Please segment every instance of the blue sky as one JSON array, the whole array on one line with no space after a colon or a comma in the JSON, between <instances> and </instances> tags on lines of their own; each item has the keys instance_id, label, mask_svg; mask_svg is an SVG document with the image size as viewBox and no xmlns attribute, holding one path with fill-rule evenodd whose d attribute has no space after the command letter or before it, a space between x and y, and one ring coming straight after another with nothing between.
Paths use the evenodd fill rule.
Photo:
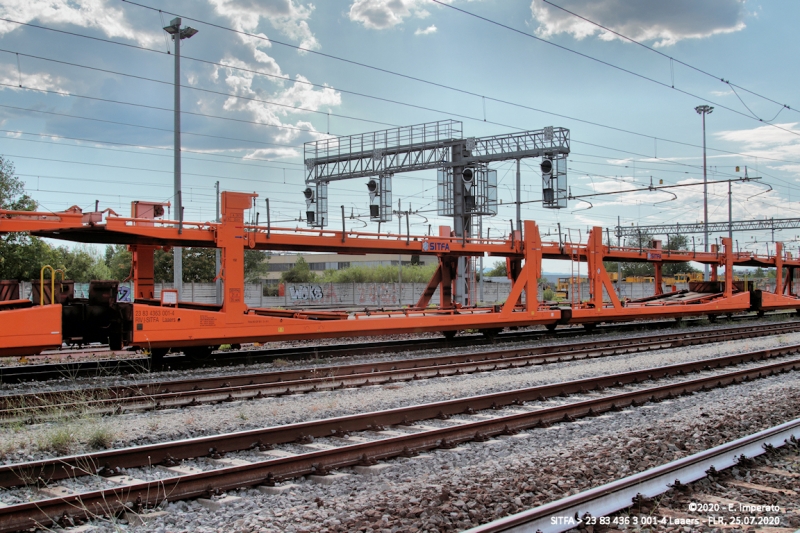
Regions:
<instances>
[{"instance_id":1,"label":"blue sky","mask_svg":"<svg viewBox=\"0 0 800 533\"><path fill-rule=\"evenodd\" d=\"M334 135L346 135L445 119L461 119L465 136L484 136L554 126L570 128L572 138L568 181L575 196L658 185L702 181L702 122L694 107L704 103L717 107L707 118L709 180L751 175L773 188L752 183L734 185L733 219L795 217L800 199L800 142L796 24L800 4L791 1L691 0L560 0L553 3L638 41L675 60L621 39L544 1L482 0L351 0L312 2L297 0L222 0L131 3L107 0L54 0L47 2L2 0L0 14L0 154L14 162L17 174L44 210L60 210L74 204L90 210L96 201L125 215L132 199L169 200L172 194L173 59L161 28L177 13L200 32L182 45L183 171L185 219L210 221L214 216L214 181L225 190L254 191L270 199L273 220L293 220L305 209L302 143ZM702 187L687 187L668 193L649 191L587 198L591 204L573 199L565 210L545 210L537 203L523 204L522 218L537 220L544 233L554 233L557 224L583 235L592 225L647 224L702 221ZM420 213L411 217L412 233L450 222L436 216L436 172L428 171L394 176L394 199ZM340 204L349 214L367 215L368 195L362 179L330 184L331 227L340 227ZM501 208L498 216L483 223L496 235L504 234L514 213L514 165L497 164ZM522 162L523 202L542 198L538 162ZM727 183L709 190L709 220L727 220ZM736 233L741 248L764 251L771 235ZM776 234L797 252L799 229ZM364 227L361 221L346 220L349 228ZM620 69L580 56L574 51L614 65Z\"/></svg>"}]
</instances>

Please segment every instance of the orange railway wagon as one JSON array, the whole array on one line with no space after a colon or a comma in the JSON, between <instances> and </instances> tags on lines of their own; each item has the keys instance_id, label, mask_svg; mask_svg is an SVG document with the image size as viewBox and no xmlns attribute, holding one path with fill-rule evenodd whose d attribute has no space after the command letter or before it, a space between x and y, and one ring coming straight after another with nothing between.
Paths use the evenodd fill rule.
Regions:
<instances>
[{"instance_id":1,"label":"orange railway wagon","mask_svg":"<svg viewBox=\"0 0 800 533\"><path fill-rule=\"evenodd\" d=\"M66 342L108 341L113 348L124 345L147 349L157 359L173 348L191 356L203 356L221 344L441 331L449 336L460 330L475 329L490 335L506 327L543 325L551 329L566 323L587 324L649 318L728 314L755 309L798 309L800 301L791 291L794 272L800 263L777 250L776 256L762 257L731 252L729 239L723 239L724 250L706 253L603 246L601 228L593 228L586 244L565 244L542 242L536 223L528 220L507 239L451 238L449 228L440 228L439 236L385 235L363 232L274 227L245 224L245 212L252 207L255 194L223 192L221 196L222 219L220 223L198 223L163 220L164 203L133 202L131 217L122 217L110 212L81 213L76 207L61 213L0 211L0 233L21 232L84 243L126 244L133 253L133 277L135 296L133 303L118 303L111 294L113 285L93 281L89 300L35 301L16 299L0 302L0 355L31 355ZM321 251L354 254L377 253L437 255L439 265L415 307L380 312L306 311L248 307L244 302L244 249L283 251ZM154 299L153 256L156 247L216 247L221 249L223 304L213 305L177 301L177 292L164 290L160 299ZM452 299L458 257L487 255L507 258L513 288L504 305L487 307L457 305ZM546 305L539 302L537 281L541 276L542 259L577 260L588 263L589 300L568 305ZM652 261L656 270L654 296L636 301L619 301L602 261ZM679 293L663 293L660 273L663 262L695 261L712 265L713 281ZM718 281L715 273L720 265L728 271L735 265L773 266L780 272L775 293L739 291L732 280ZM439 301L429 306L438 287Z\"/></svg>"}]
</instances>

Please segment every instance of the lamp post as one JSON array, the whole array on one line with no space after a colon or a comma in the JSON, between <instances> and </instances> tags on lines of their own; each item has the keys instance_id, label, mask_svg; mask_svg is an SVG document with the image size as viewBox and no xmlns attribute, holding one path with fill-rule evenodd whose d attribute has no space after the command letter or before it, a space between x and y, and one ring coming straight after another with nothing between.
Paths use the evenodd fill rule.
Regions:
<instances>
[{"instance_id":1,"label":"lamp post","mask_svg":"<svg viewBox=\"0 0 800 533\"><path fill-rule=\"evenodd\" d=\"M182 232L183 210L181 188L181 163L180 114L180 43L182 39L189 39L199 31L188 26L180 29L181 18L177 17L172 20L169 26L162 28L173 37L172 38L175 43L174 100L174 198L175 211L179 225L179 233ZM173 251L174 257L174 287L178 292L178 301L182 294L182 251L181 247L174 247Z\"/></svg>"},{"instance_id":2,"label":"lamp post","mask_svg":"<svg viewBox=\"0 0 800 533\"><path fill-rule=\"evenodd\" d=\"M707 176L706 151L705 117L715 109L712 106L702 105L695 107L695 111L702 116L703 134L703 165L704 187L704 248L705 252L708 252L708 243L709 239L708 228L708 214L707 191ZM709 281L709 268L706 263L704 266L704 281Z\"/></svg>"}]
</instances>

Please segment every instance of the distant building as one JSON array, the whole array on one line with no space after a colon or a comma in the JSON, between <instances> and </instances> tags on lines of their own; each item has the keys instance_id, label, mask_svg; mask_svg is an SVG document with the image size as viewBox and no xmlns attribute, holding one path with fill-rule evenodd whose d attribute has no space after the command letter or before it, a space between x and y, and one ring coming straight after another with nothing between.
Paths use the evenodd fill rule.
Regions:
<instances>
[{"instance_id":1,"label":"distant building","mask_svg":"<svg viewBox=\"0 0 800 533\"><path fill-rule=\"evenodd\" d=\"M310 270L320 274L326 270L341 270L352 267L398 266L398 261L402 261L402 266L412 266L411 255L381 254L352 255L329 253L285 253L270 255L266 277L267 283L276 283L280 278L282 273L291 269L300 256L310 265ZM419 255L419 264L424 265L437 264L438 260L436 255Z\"/></svg>"}]
</instances>

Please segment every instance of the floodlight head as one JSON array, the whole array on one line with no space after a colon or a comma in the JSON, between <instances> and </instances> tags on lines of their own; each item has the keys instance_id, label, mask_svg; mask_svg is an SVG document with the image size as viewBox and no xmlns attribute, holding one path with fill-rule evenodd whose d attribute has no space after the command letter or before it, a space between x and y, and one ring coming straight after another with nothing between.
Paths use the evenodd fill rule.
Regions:
<instances>
[{"instance_id":1,"label":"floodlight head","mask_svg":"<svg viewBox=\"0 0 800 533\"><path fill-rule=\"evenodd\" d=\"M709 114L713 112L714 107L707 105L700 105L695 108L695 111L699 114Z\"/></svg>"},{"instance_id":2,"label":"floodlight head","mask_svg":"<svg viewBox=\"0 0 800 533\"><path fill-rule=\"evenodd\" d=\"M179 28L175 26L165 26L163 29L168 33L171 35L174 35L179 32Z\"/></svg>"},{"instance_id":3,"label":"floodlight head","mask_svg":"<svg viewBox=\"0 0 800 533\"><path fill-rule=\"evenodd\" d=\"M552 159L544 158L540 165L541 171L543 175L550 175L552 174L553 166Z\"/></svg>"},{"instance_id":4,"label":"floodlight head","mask_svg":"<svg viewBox=\"0 0 800 533\"><path fill-rule=\"evenodd\" d=\"M181 39L186 39L190 38L196 34L197 34L199 30L188 26L186 27L180 31L180 35Z\"/></svg>"}]
</instances>

